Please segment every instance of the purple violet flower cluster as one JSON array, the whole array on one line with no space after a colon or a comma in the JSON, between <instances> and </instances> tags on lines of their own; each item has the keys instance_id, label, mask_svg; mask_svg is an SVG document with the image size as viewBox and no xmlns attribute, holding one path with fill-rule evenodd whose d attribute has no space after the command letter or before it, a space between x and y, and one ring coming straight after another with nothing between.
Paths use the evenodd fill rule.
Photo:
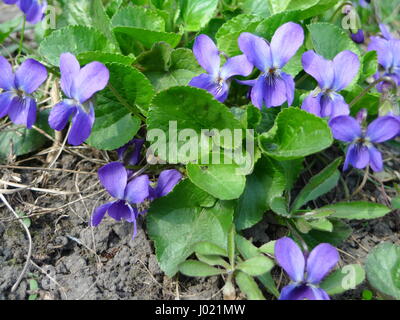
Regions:
<instances>
[{"instance_id":1,"label":"purple violet flower cluster","mask_svg":"<svg viewBox=\"0 0 400 320\"><path fill-rule=\"evenodd\" d=\"M244 54L228 59L224 66L220 69L220 59L221 53L211 39L205 35L200 35L196 38L193 51L199 63L207 72L192 79L189 85L207 90L218 100L222 102L228 98L230 81L235 76L247 76L251 74L254 65L261 72L258 78L253 80L236 80L240 83L251 86L250 97L253 105L259 108L280 106L286 102L291 105L294 98L295 84L292 76L281 70L296 53L304 41L304 32L301 26L289 21L278 28L272 38L270 43L258 36L245 32L240 35L238 41L239 47ZM377 119L365 130L361 128L361 123L350 117L350 108L340 92L349 86L358 74L360 67L360 61L357 55L350 51L343 51L337 54L332 60L328 60L311 50L302 54L302 63L304 71L313 77L318 82L318 87L303 100L302 109L319 117L330 119L330 124L334 137L339 140L350 143L347 151L344 170L348 170L349 164L361 170L369 164L374 171L383 171L383 163L381 153L375 148L373 144L384 142L397 136L400 132L399 124L400 118L392 115L388 115ZM368 49L377 51L379 63L383 67L383 71L375 75L376 79L382 75L390 77L400 86L400 40L393 36L385 25L379 25L384 38L373 37ZM364 42L364 32L360 29L357 33L351 35L352 39L359 43ZM379 92L387 84L382 83L378 85Z\"/></svg>"},{"instance_id":2,"label":"purple violet flower cluster","mask_svg":"<svg viewBox=\"0 0 400 320\"><path fill-rule=\"evenodd\" d=\"M43 20L47 7L47 1L43 0L44 1L36 0L4 0L2 1L6 4L13 4L18 5L18 6L23 13L24 13L26 17L26 21L32 24L36 24L42 20Z\"/></svg>"}]
</instances>

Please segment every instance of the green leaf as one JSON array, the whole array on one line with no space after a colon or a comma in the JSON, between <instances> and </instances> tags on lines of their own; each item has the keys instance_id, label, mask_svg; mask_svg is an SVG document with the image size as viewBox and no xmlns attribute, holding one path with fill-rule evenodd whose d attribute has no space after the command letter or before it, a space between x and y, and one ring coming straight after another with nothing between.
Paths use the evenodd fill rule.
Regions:
<instances>
[{"instance_id":1,"label":"green leaf","mask_svg":"<svg viewBox=\"0 0 400 320\"><path fill-rule=\"evenodd\" d=\"M151 48L156 43L162 41L169 43L172 47L176 47L180 41L182 34L165 32L165 20L154 10L147 9L143 7L135 6L133 7L127 7L120 10L114 15L111 21L114 33L116 33L118 40L121 46L127 45L126 41L137 41L147 48Z\"/></svg>"},{"instance_id":2,"label":"green leaf","mask_svg":"<svg viewBox=\"0 0 400 320\"><path fill-rule=\"evenodd\" d=\"M288 11L275 14L274 14L265 19L260 23L258 25L256 29L255 33L269 41L271 40L275 32L279 27L288 22L299 22L299 17L300 11Z\"/></svg>"},{"instance_id":3,"label":"green leaf","mask_svg":"<svg viewBox=\"0 0 400 320\"><path fill-rule=\"evenodd\" d=\"M259 145L262 151L268 155L278 160L290 160L307 156L323 150L329 147L333 141L331 131L325 120L297 108L286 108L280 113L276 119L274 126L270 131L259 136Z\"/></svg>"},{"instance_id":4,"label":"green leaf","mask_svg":"<svg viewBox=\"0 0 400 320\"><path fill-rule=\"evenodd\" d=\"M198 260L212 266L216 266L217 265L222 266L226 269L230 269L231 267L222 257L214 255L203 255L196 253L196 256Z\"/></svg>"},{"instance_id":5,"label":"green leaf","mask_svg":"<svg viewBox=\"0 0 400 320\"><path fill-rule=\"evenodd\" d=\"M177 121L177 128L178 132L185 129L193 129L198 135L202 135L202 130L209 130L216 129L221 131L225 129L232 130L241 128L240 122L235 119L233 115L226 106L215 100L213 96L204 90L191 87L177 86L161 92L154 97L149 113L148 120L148 130L159 129L168 133L170 121ZM229 141L224 140L220 146L233 148ZM235 141L233 147L241 146L241 141ZM178 148L185 143L178 140Z\"/></svg>"},{"instance_id":6,"label":"green leaf","mask_svg":"<svg viewBox=\"0 0 400 320\"><path fill-rule=\"evenodd\" d=\"M331 60L339 53L345 50L350 50L360 56L359 48L351 39L342 29L335 25L327 23L322 22L308 25L307 27L309 30L311 38L315 51L327 59Z\"/></svg>"},{"instance_id":7,"label":"green leaf","mask_svg":"<svg viewBox=\"0 0 400 320\"><path fill-rule=\"evenodd\" d=\"M391 202L392 208L396 210L396 209L399 210L400 208L400 197L398 196L394 198L392 198Z\"/></svg>"},{"instance_id":8,"label":"green leaf","mask_svg":"<svg viewBox=\"0 0 400 320\"><path fill-rule=\"evenodd\" d=\"M245 14L241 14L231 19L224 23L218 31L216 35L217 44L219 49L228 55L233 56L243 54L239 48L238 43L238 39L241 33L246 32L253 33L262 19L258 16Z\"/></svg>"},{"instance_id":9,"label":"green leaf","mask_svg":"<svg viewBox=\"0 0 400 320\"><path fill-rule=\"evenodd\" d=\"M194 251L199 254L204 255L214 255L227 256L227 252L226 249L222 248L215 244L207 241L201 241L203 242L196 243L193 248Z\"/></svg>"},{"instance_id":10,"label":"green leaf","mask_svg":"<svg viewBox=\"0 0 400 320\"><path fill-rule=\"evenodd\" d=\"M105 150L114 150L128 143L136 134L140 128L141 122L140 120L132 116L129 110L116 101L111 99L104 94L100 94L97 98L97 104L95 108L96 119L90 136L86 143L98 149Z\"/></svg>"},{"instance_id":11,"label":"green leaf","mask_svg":"<svg viewBox=\"0 0 400 320\"><path fill-rule=\"evenodd\" d=\"M239 174L240 168L236 163L228 164L214 164L204 165L189 163L187 166L187 173L190 179L194 184L215 197L222 200L231 200L239 198L245 187L246 180L245 175Z\"/></svg>"},{"instance_id":12,"label":"green leaf","mask_svg":"<svg viewBox=\"0 0 400 320\"><path fill-rule=\"evenodd\" d=\"M259 252L267 254L274 255L274 253L276 241L269 241L269 242L263 245L258 249L259 251Z\"/></svg>"},{"instance_id":13,"label":"green leaf","mask_svg":"<svg viewBox=\"0 0 400 320\"><path fill-rule=\"evenodd\" d=\"M228 234L228 242L227 244L229 261L233 271L234 268L235 266L236 248L235 241L236 231L235 226L236 225L232 224Z\"/></svg>"},{"instance_id":14,"label":"green leaf","mask_svg":"<svg viewBox=\"0 0 400 320\"><path fill-rule=\"evenodd\" d=\"M237 272L235 278L236 283L239 287L242 293L246 295L248 300L265 300L265 298L262 293L254 279L250 276L243 272Z\"/></svg>"},{"instance_id":15,"label":"green leaf","mask_svg":"<svg viewBox=\"0 0 400 320\"><path fill-rule=\"evenodd\" d=\"M270 204L270 207L272 211L279 215L286 217L290 217L290 214L288 209L289 203L288 205L288 201L284 196L280 197L273 198Z\"/></svg>"},{"instance_id":16,"label":"green leaf","mask_svg":"<svg viewBox=\"0 0 400 320\"><path fill-rule=\"evenodd\" d=\"M253 257L242 262L237 265L236 268L252 276L259 276L265 273L270 271L273 268L274 264L272 260L263 255L259 255L254 257Z\"/></svg>"},{"instance_id":17,"label":"green leaf","mask_svg":"<svg viewBox=\"0 0 400 320\"><path fill-rule=\"evenodd\" d=\"M390 243L382 243L377 246L368 254L366 264L366 272L369 284L381 293L387 296L400 300L400 246Z\"/></svg>"},{"instance_id":18,"label":"green leaf","mask_svg":"<svg viewBox=\"0 0 400 320\"><path fill-rule=\"evenodd\" d=\"M179 265L179 272L187 276L194 277L205 277L219 275L226 273L226 271L224 270L209 266L208 264L199 261L193 260L188 260Z\"/></svg>"},{"instance_id":19,"label":"green leaf","mask_svg":"<svg viewBox=\"0 0 400 320\"><path fill-rule=\"evenodd\" d=\"M276 197L281 196L285 188L286 182L283 170L276 161L265 157L263 157L256 163L254 171L252 174L246 177L246 186L244 192L239 199L235 212L235 223L238 230L246 229L261 221L264 213L268 210L270 201Z\"/></svg>"},{"instance_id":20,"label":"green leaf","mask_svg":"<svg viewBox=\"0 0 400 320\"><path fill-rule=\"evenodd\" d=\"M292 213L297 210L310 201L314 200L333 189L337 184L340 177L340 173L337 169L341 162L341 158L338 158L330 164L318 174L312 177L306 185L300 192L296 198L292 206Z\"/></svg>"},{"instance_id":21,"label":"green leaf","mask_svg":"<svg viewBox=\"0 0 400 320\"><path fill-rule=\"evenodd\" d=\"M110 78L108 87L114 96L116 100L132 112L137 112L139 110L146 115L150 104L155 93L150 81L139 71L135 68L118 63L111 63L106 65L110 72Z\"/></svg>"},{"instance_id":22,"label":"green leaf","mask_svg":"<svg viewBox=\"0 0 400 320\"><path fill-rule=\"evenodd\" d=\"M17 17L13 19L0 24L0 44L19 26L21 22L21 18L19 17Z\"/></svg>"},{"instance_id":23,"label":"green leaf","mask_svg":"<svg viewBox=\"0 0 400 320\"><path fill-rule=\"evenodd\" d=\"M324 279L320 286L323 289L330 295L334 295L343 293L349 290L353 290L360 284L365 280L365 272L361 265L357 264L350 264L352 265L347 265L340 269L334 272Z\"/></svg>"},{"instance_id":24,"label":"green leaf","mask_svg":"<svg viewBox=\"0 0 400 320\"><path fill-rule=\"evenodd\" d=\"M174 86L179 86L188 85L191 79L203 72L193 54L191 50L184 48L180 48L175 50L168 44L164 42L160 42L155 44L150 51L146 52L139 57L137 61L140 65L141 69L150 80L157 91L164 90Z\"/></svg>"},{"instance_id":25,"label":"green leaf","mask_svg":"<svg viewBox=\"0 0 400 320\"><path fill-rule=\"evenodd\" d=\"M257 15L261 17L266 18L271 15L270 11L270 7L268 2L264 0L244 0L243 6L242 10L243 9L244 13L249 14Z\"/></svg>"},{"instance_id":26,"label":"green leaf","mask_svg":"<svg viewBox=\"0 0 400 320\"><path fill-rule=\"evenodd\" d=\"M372 116L374 115L378 115L379 109L381 104L380 99L380 94L378 93L371 92L366 94L356 103L351 107L351 114L356 115L362 108L366 108L368 112L368 115ZM361 94L364 90L363 86L356 85L351 86L351 91L343 91L343 95L346 101L350 102Z\"/></svg>"},{"instance_id":27,"label":"green leaf","mask_svg":"<svg viewBox=\"0 0 400 320\"><path fill-rule=\"evenodd\" d=\"M135 60L134 56L125 56L120 54L97 51L92 52L88 51L90 52L84 52L77 55L77 58L81 65L85 65L91 62L96 61L106 64L107 63L112 63L114 62L130 66L131 65L132 65Z\"/></svg>"},{"instance_id":28,"label":"green leaf","mask_svg":"<svg viewBox=\"0 0 400 320\"><path fill-rule=\"evenodd\" d=\"M311 249L321 243L329 243L334 246L338 246L352 234L352 228L345 223L340 220L333 219L329 221L333 224L333 228L332 232L321 231L317 230L312 230L306 234L302 234L303 239L304 239Z\"/></svg>"},{"instance_id":29,"label":"green leaf","mask_svg":"<svg viewBox=\"0 0 400 320\"><path fill-rule=\"evenodd\" d=\"M59 58L62 53L69 52L76 55L90 51L113 52L114 50L105 36L95 29L83 26L70 26L54 31L41 42L38 50L39 54L44 57L47 62L55 66L59 66Z\"/></svg>"},{"instance_id":30,"label":"green leaf","mask_svg":"<svg viewBox=\"0 0 400 320\"><path fill-rule=\"evenodd\" d=\"M238 250L243 257L243 258L248 259L259 255L260 254L257 247L256 247L249 241L243 237L239 235L236 235L236 245ZM268 272L258 277L257 277L267 290L276 297L279 297L280 294L270 273Z\"/></svg>"},{"instance_id":31,"label":"green leaf","mask_svg":"<svg viewBox=\"0 0 400 320\"><path fill-rule=\"evenodd\" d=\"M320 218L320 219L308 221L308 222L312 228L317 230L331 232L333 231L333 225L329 220L324 218Z\"/></svg>"},{"instance_id":32,"label":"green leaf","mask_svg":"<svg viewBox=\"0 0 400 320\"><path fill-rule=\"evenodd\" d=\"M5 160L11 154L17 156L28 154L41 148L48 140L44 135L33 129L28 129L25 127L18 125L11 125L0 131L0 161ZM38 119L36 125L37 126L49 134L52 134L52 130L50 128L48 124L48 116L49 110L38 113Z\"/></svg>"},{"instance_id":33,"label":"green leaf","mask_svg":"<svg viewBox=\"0 0 400 320\"><path fill-rule=\"evenodd\" d=\"M356 201L354 202L341 202L330 205L325 206L319 209L322 210L332 210L335 212L330 216L332 217L344 219L357 219L355 220L364 219L373 219L381 217L391 212L391 209L384 205L370 202Z\"/></svg>"},{"instance_id":34,"label":"green leaf","mask_svg":"<svg viewBox=\"0 0 400 320\"><path fill-rule=\"evenodd\" d=\"M185 30L189 32L201 30L211 19L213 17L218 5L218 0L179 0L181 15Z\"/></svg>"},{"instance_id":35,"label":"green leaf","mask_svg":"<svg viewBox=\"0 0 400 320\"><path fill-rule=\"evenodd\" d=\"M378 68L378 59L376 51L369 51L362 56L362 70L361 74L360 81L364 81L368 78L372 76L377 72Z\"/></svg>"},{"instance_id":36,"label":"green leaf","mask_svg":"<svg viewBox=\"0 0 400 320\"><path fill-rule=\"evenodd\" d=\"M208 207L214 203L213 198L203 191L192 184L189 180L185 180L175 187L173 191L165 197L158 199L152 203L147 216L147 225L150 238L154 241L158 260L161 268L170 278L178 271L178 266L190 256L193 252L193 245L199 242L204 241L212 242L222 248L227 249L227 235L232 223L233 215L233 208L231 203L227 202L217 202L212 208ZM207 204L208 208L200 207Z\"/></svg>"}]
</instances>

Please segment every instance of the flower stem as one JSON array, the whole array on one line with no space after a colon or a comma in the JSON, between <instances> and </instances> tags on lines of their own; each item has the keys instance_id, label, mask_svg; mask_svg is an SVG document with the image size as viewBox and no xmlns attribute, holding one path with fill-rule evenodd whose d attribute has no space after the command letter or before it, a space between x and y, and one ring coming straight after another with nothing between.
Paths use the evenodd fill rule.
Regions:
<instances>
[{"instance_id":1,"label":"flower stem","mask_svg":"<svg viewBox=\"0 0 400 320\"><path fill-rule=\"evenodd\" d=\"M360 100L375 86L381 82L389 82L395 87L393 88L397 88L397 84L394 81L394 80L389 77L383 76L385 77L380 77L380 78L376 80L367 87L356 97L349 103L349 107L351 108L354 105Z\"/></svg>"},{"instance_id":2,"label":"flower stem","mask_svg":"<svg viewBox=\"0 0 400 320\"><path fill-rule=\"evenodd\" d=\"M26 24L26 18L24 14L23 19L23 21L22 26L20 40L19 45L18 56L17 54L18 58L21 54L22 52L24 37Z\"/></svg>"}]
</instances>

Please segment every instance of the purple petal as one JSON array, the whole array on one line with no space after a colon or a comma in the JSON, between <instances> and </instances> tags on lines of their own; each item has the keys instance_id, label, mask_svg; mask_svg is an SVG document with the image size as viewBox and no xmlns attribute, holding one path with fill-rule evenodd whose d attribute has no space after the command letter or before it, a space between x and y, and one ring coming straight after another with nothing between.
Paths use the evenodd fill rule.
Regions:
<instances>
[{"instance_id":1,"label":"purple petal","mask_svg":"<svg viewBox=\"0 0 400 320\"><path fill-rule=\"evenodd\" d=\"M2 56L0 56L0 71L1 69L0 78L0 88L4 89L5 90L9 90L13 89L15 85L14 80L15 80L11 64Z\"/></svg>"},{"instance_id":2,"label":"purple petal","mask_svg":"<svg viewBox=\"0 0 400 320\"><path fill-rule=\"evenodd\" d=\"M256 66L260 70L264 72L271 68L273 64L270 46L263 38L254 35L250 33L245 32L240 35L238 40L239 46L241 50L246 56L249 62Z\"/></svg>"},{"instance_id":3,"label":"purple petal","mask_svg":"<svg viewBox=\"0 0 400 320\"><path fill-rule=\"evenodd\" d=\"M22 90L28 94L31 94L39 88L47 78L47 70L42 64L37 61L33 59L26 59L21 65L18 69L15 74L15 83L17 88Z\"/></svg>"},{"instance_id":4,"label":"purple petal","mask_svg":"<svg viewBox=\"0 0 400 320\"><path fill-rule=\"evenodd\" d=\"M383 169L383 161L381 152L374 147L373 146L369 146L368 149L369 149L370 161L370 165L373 171L378 172L382 171Z\"/></svg>"},{"instance_id":5,"label":"purple petal","mask_svg":"<svg viewBox=\"0 0 400 320\"><path fill-rule=\"evenodd\" d=\"M386 24L380 23L379 26L381 32L384 38L386 38L388 40L394 39L394 38L391 33L388 26Z\"/></svg>"},{"instance_id":6,"label":"purple petal","mask_svg":"<svg viewBox=\"0 0 400 320\"><path fill-rule=\"evenodd\" d=\"M213 41L206 35L202 34L197 36L195 40L193 48L193 52L198 62L203 69L208 73L213 76L217 76L219 72L220 66L220 55L219 51Z\"/></svg>"},{"instance_id":7,"label":"purple petal","mask_svg":"<svg viewBox=\"0 0 400 320\"><path fill-rule=\"evenodd\" d=\"M331 245L327 243L321 243L312 250L307 259L306 267L307 277L307 282L314 284L320 283L323 279L334 267L338 262L340 258L337 249Z\"/></svg>"},{"instance_id":8,"label":"purple petal","mask_svg":"<svg viewBox=\"0 0 400 320\"><path fill-rule=\"evenodd\" d=\"M285 81L282 78L278 77L273 77L275 78L271 79L266 78L266 80L264 84L265 87L264 92L264 98L265 104L268 108L271 107L281 106L283 104L287 101L287 89Z\"/></svg>"},{"instance_id":9,"label":"purple petal","mask_svg":"<svg viewBox=\"0 0 400 320\"><path fill-rule=\"evenodd\" d=\"M155 188L156 197L162 197L166 195L172 191L173 189L179 182L182 178L182 174L178 171L174 169L170 169L172 170L165 170L160 173L156 189Z\"/></svg>"},{"instance_id":10,"label":"purple petal","mask_svg":"<svg viewBox=\"0 0 400 320\"><path fill-rule=\"evenodd\" d=\"M400 121L394 117L389 115L389 116L380 117L375 120L369 124L366 135L369 137L372 142L379 143L392 139L397 136L400 129Z\"/></svg>"},{"instance_id":11,"label":"purple petal","mask_svg":"<svg viewBox=\"0 0 400 320\"><path fill-rule=\"evenodd\" d=\"M80 70L80 66L78 61L74 55L70 53L63 53L60 57L60 62L61 82L60 80L62 90L67 97L72 98L71 93L72 85L74 80L78 75Z\"/></svg>"},{"instance_id":12,"label":"purple petal","mask_svg":"<svg viewBox=\"0 0 400 320\"><path fill-rule=\"evenodd\" d=\"M26 14L32 5L32 2L35 0L20 0L19 3L19 7L21 10L22 11Z\"/></svg>"},{"instance_id":13,"label":"purple petal","mask_svg":"<svg viewBox=\"0 0 400 320\"><path fill-rule=\"evenodd\" d=\"M10 118L14 124L23 125L30 129L31 129L33 125L36 121L36 113L37 109L36 102L33 98L27 97L22 98L18 97L15 97L9 106L8 114Z\"/></svg>"},{"instance_id":14,"label":"purple petal","mask_svg":"<svg viewBox=\"0 0 400 320\"><path fill-rule=\"evenodd\" d=\"M368 148L366 146L359 144L351 144L348 149L346 156L346 159L344 169L345 170L347 169L348 163L352 164L352 166L358 169L363 169L369 164L369 160L370 160Z\"/></svg>"},{"instance_id":15,"label":"purple petal","mask_svg":"<svg viewBox=\"0 0 400 320\"><path fill-rule=\"evenodd\" d=\"M349 105L345 102L344 98L340 94L334 93L332 102L333 106L331 111L330 116L332 118L339 116L345 115L349 115L350 113L350 109Z\"/></svg>"},{"instance_id":16,"label":"purple petal","mask_svg":"<svg viewBox=\"0 0 400 320\"><path fill-rule=\"evenodd\" d=\"M49 124L52 129L59 131L63 130L67 124L71 115L74 111L75 113L77 109L77 107L69 104L63 101L58 104L52 108L50 112L49 119Z\"/></svg>"},{"instance_id":17,"label":"purple petal","mask_svg":"<svg viewBox=\"0 0 400 320\"><path fill-rule=\"evenodd\" d=\"M211 76L205 73L193 78L189 83L189 85L195 87L206 90L207 91L213 95L218 101L223 102L225 101L228 95L229 91L229 87L225 80L220 83L221 84L217 84Z\"/></svg>"},{"instance_id":18,"label":"purple petal","mask_svg":"<svg viewBox=\"0 0 400 320\"><path fill-rule=\"evenodd\" d=\"M285 286L282 290L280 295L279 300L331 300L327 294L323 289L311 287L312 286L291 284L292 285Z\"/></svg>"},{"instance_id":19,"label":"purple petal","mask_svg":"<svg viewBox=\"0 0 400 320\"><path fill-rule=\"evenodd\" d=\"M334 70L335 77L334 75L333 89L336 91L340 91L347 87L352 81L358 73L360 66L360 62L358 56L354 53L348 50L339 53L333 60Z\"/></svg>"},{"instance_id":20,"label":"purple petal","mask_svg":"<svg viewBox=\"0 0 400 320\"><path fill-rule=\"evenodd\" d=\"M305 263L304 255L298 245L290 238L285 237L276 241L275 248L275 257L280 266L282 267L293 281L298 282L302 281L304 277Z\"/></svg>"},{"instance_id":21,"label":"purple petal","mask_svg":"<svg viewBox=\"0 0 400 320\"><path fill-rule=\"evenodd\" d=\"M232 77L238 75L244 76L248 76L252 73L253 69L253 65L249 62L245 55L240 55L235 57L228 59L224 66L221 68L221 72L220 75L222 79L227 80Z\"/></svg>"},{"instance_id":22,"label":"purple petal","mask_svg":"<svg viewBox=\"0 0 400 320\"><path fill-rule=\"evenodd\" d=\"M315 52L311 50L304 53L302 57L302 62L304 70L314 78L316 79L321 89L326 89L331 88L334 80L334 71L333 62L325 59L321 56L315 53Z\"/></svg>"},{"instance_id":23,"label":"purple petal","mask_svg":"<svg viewBox=\"0 0 400 320\"><path fill-rule=\"evenodd\" d=\"M98 226L100 224L106 213L110 207L110 206L114 204L114 202L110 202L96 208L91 217L90 225L94 227Z\"/></svg>"},{"instance_id":24,"label":"purple petal","mask_svg":"<svg viewBox=\"0 0 400 320\"><path fill-rule=\"evenodd\" d=\"M71 121L72 125L68 139L68 143L75 146L80 145L90 136L95 118L93 106L90 106L90 110L88 115L81 107L76 107L76 112Z\"/></svg>"},{"instance_id":25,"label":"purple petal","mask_svg":"<svg viewBox=\"0 0 400 320\"><path fill-rule=\"evenodd\" d=\"M2 1L6 4L14 4L20 0L4 0Z\"/></svg>"},{"instance_id":26,"label":"purple petal","mask_svg":"<svg viewBox=\"0 0 400 320\"><path fill-rule=\"evenodd\" d=\"M251 98L252 104L261 110L264 103L265 82L266 82L265 76L261 75L256 81L254 86L252 87L251 92Z\"/></svg>"},{"instance_id":27,"label":"purple petal","mask_svg":"<svg viewBox=\"0 0 400 320\"><path fill-rule=\"evenodd\" d=\"M127 172L124 166L119 162L112 162L102 167L98 171L99 179L101 183L108 192L115 198L120 199L124 198L125 189L127 185Z\"/></svg>"},{"instance_id":28,"label":"purple petal","mask_svg":"<svg viewBox=\"0 0 400 320\"><path fill-rule=\"evenodd\" d=\"M389 47L391 51L393 56L393 60L392 65L398 70L394 72L397 73L397 78L398 76L399 78L400 71L400 40L396 39L394 39L389 41ZM398 83L400 82L398 77L397 84Z\"/></svg>"},{"instance_id":29,"label":"purple petal","mask_svg":"<svg viewBox=\"0 0 400 320\"><path fill-rule=\"evenodd\" d=\"M349 116L339 116L334 118L329 121L329 125L332 131L333 137L338 140L346 142L352 142L359 137L361 137L362 131L361 127L357 120Z\"/></svg>"},{"instance_id":30,"label":"purple petal","mask_svg":"<svg viewBox=\"0 0 400 320\"><path fill-rule=\"evenodd\" d=\"M35 1L34 1L29 9L26 13L26 19L29 23L34 24L38 23L39 22L44 18L44 14L46 10L47 6L47 4L45 0L41 5L37 0Z\"/></svg>"},{"instance_id":31,"label":"purple petal","mask_svg":"<svg viewBox=\"0 0 400 320\"><path fill-rule=\"evenodd\" d=\"M132 217L133 211L131 207L127 205L124 201L120 200L113 203L108 210L108 215L112 218L117 221L125 220L127 221L132 219Z\"/></svg>"},{"instance_id":32,"label":"purple petal","mask_svg":"<svg viewBox=\"0 0 400 320\"><path fill-rule=\"evenodd\" d=\"M385 69L389 69L391 67L393 60L393 55L389 47L389 41L378 37L371 37L371 40L368 46L368 51L376 51L378 55L378 61Z\"/></svg>"},{"instance_id":33,"label":"purple petal","mask_svg":"<svg viewBox=\"0 0 400 320\"><path fill-rule=\"evenodd\" d=\"M80 70L78 76L74 79L71 91L72 97L82 103L84 103L88 100L97 92L103 90L107 86L109 79L109 71L104 64L95 61L90 63L84 67Z\"/></svg>"},{"instance_id":34,"label":"purple petal","mask_svg":"<svg viewBox=\"0 0 400 320\"><path fill-rule=\"evenodd\" d=\"M0 118L1 118L8 114L9 109L14 98L15 97L13 93L11 92L2 92L4 93L0 93Z\"/></svg>"},{"instance_id":35,"label":"purple petal","mask_svg":"<svg viewBox=\"0 0 400 320\"><path fill-rule=\"evenodd\" d=\"M286 87L286 97L288 105L291 106L293 102L294 98L295 88L295 84L294 80L292 76L283 72L282 71L281 75Z\"/></svg>"},{"instance_id":36,"label":"purple petal","mask_svg":"<svg viewBox=\"0 0 400 320\"><path fill-rule=\"evenodd\" d=\"M271 43L271 50L273 59L273 63L274 67L281 68L295 55L298 50L302 45L304 41L304 31L302 27L298 24L292 22L288 22L279 27L272 38Z\"/></svg>"},{"instance_id":37,"label":"purple petal","mask_svg":"<svg viewBox=\"0 0 400 320\"><path fill-rule=\"evenodd\" d=\"M125 221L132 223L133 225L133 229L132 240L134 240L137 234L137 224L136 220L139 214L137 209L128 205L131 211L131 216Z\"/></svg>"},{"instance_id":38,"label":"purple petal","mask_svg":"<svg viewBox=\"0 0 400 320\"><path fill-rule=\"evenodd\" d=\"M148 198L149 194L149 190L150 182L149 177L146 175L142 175L140 176L135 178L131 181L128 184L125 190L125 194L124 199L133 204L138 204L144 202L145 199Z\"/></svg>"},{"instance_id":39,"label":"purple petal","mask_svg":"<svg viewBox=\"0 0 400 320\"><path fill-rule=\"evenodd\" d=\"M319 94L316 96L314 96L312 92L311 94L306 97L303 102L301 108L306 111L319 117L321 117L321 107L320 103L322 95L323 94Z\"/></svg>"}]
</instances>

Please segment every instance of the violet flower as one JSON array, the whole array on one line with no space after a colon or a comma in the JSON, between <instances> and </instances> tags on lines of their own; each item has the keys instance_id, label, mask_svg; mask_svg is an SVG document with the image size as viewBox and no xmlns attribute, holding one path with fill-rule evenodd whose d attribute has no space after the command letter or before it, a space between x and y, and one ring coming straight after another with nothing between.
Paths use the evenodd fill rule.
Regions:
<instances>
[{"instance_id":1,"label":"violet flower","mask_svg":"<svg viewBox=\"0 0 400 320\"><path fill-rule=\"evenodd\" d=\"M258 79L247 81L239 81L240 83L251 86L251 100L253 105L261 109L263 105L270 107L280 106L287 101L290 106L292 104L294 97L295 84L292 76L282 71L282 69L295 54L302 45L304 40L304 32L301 26L292 22L289 22L279 27L276 31L270 43L262 38L247 32L241 34L238 40L241 51L246 55L247 59L262 72Z\"/></svg>"},{"instance_id":2,"label":"violet flower","mask_svg":"<svg viewBox=\"0 0 400 320\"><path fill-rule=\"evenodd\" d=\"M6 4L17 4L22 12L24 13L26 17L26 21L32 24L36 24L42 20L44 18L47 7L47 1L33 0L4 0L2 1Z\"/></svg>"},{"instance_id":3,"label":"violet flower","mask_svg":"<svg viewBox=\"0 0 400 320\"><path fill-rule=\"evenodd\" d=\"M381 70L374 75L375 79L379 79L381 77L390 77L399 87L400 83L400 39L396 39L390 32L386 26L380 23L380 28L384 38L378 37L371 37L371 40L368 46L368 51L376 51L378 55L378 62L381 66ZM377 91L382 92L390 88L392 84L388 82L380 82L377 86Z\"/></svg>"},{"instance_id":4,"label":"violet flower","mask_svg":"<svg viewBox=\"0 0 400 320\"><path fill-rule=\"evenodd\" d=\"M131 171L127 170L121 162L112 162L100 168L98 172L99 178L101 183L106 189L116 200L107 203L96 208L92 215L90 224L95 227L100 224L106 213L112 218L117 221L124 220L128 222L133 223L134 227L133 238L137 235L137 226L136 221L139 215L143 215L145 211L139 211L137 206L147 200L151 201L157 198L165 195L172 191L176 184L181 180L182 176L180 172L174 169L161 172L155 190L151 186L148 175L141 175L135 178Z\"/></svg>"},{"instance_id":5,"label":"violet flower","mask_svg":"<svg viewBox=\"0 0 400 320\"><path fill-rule=\"evenodd\" d=\"M227 59L226 63L221 67L221 61L220 57L221 53L211 39L207 35L201 34L196 39L193 48L193 52L198 62L202 67L207 72L195 77L190 81L189 85L195 87L206 90L212 94L219 102L224 102L228 97L231 78L237 75L246 76L250 75L253 69L253 65L248 61L245 55L241 55Z\"/></svg>"},{"instance_id":6,"label":"violet flower","mask_svg":"<svg viewBox=\"0 0 400 320\"><path fill-rule=\"evenodd\" d=\"M348 169L349 164L358 169L362 169L369 165L370 165L373 171L378 172L383 170L383 162L381 153L372 143L380 143L393 139L400 131L400 121L394 116L389 115L387 116L380 117L370 123L366 130L363 130L360 123L363 116L357 116L358 121L350 116L340 116L333 119L329 122L334 138L338 140L350 143L346 154L346 158L343 169L344 170Z\"/></svg>"},{"instance_id":7,"label":"violet flower","mask_svg":"<svg viewBox=\"0 0 400 320\"><path fill-rule=\"evenodd\" d=\"M36 121L37 104L32 95L43 83L47 78L47 71L45 67L36 60L30 59L25 60L13 74L13 72L11 64L4 57L0 56L0 88L4 90L0 94L0 118L8 115L12 122L19 125L24 125L30 129Z\"/></svg>"},{"instance_id":8,"label":"violet flower","mask_svg":"<svg viewBox=\"0 0 400 320\"><path fill-rule=\"evenodd\" d=\"M150 181L148 175L143 175L136 177L130 181L128 181L128 172L122 164L118 162L112 162L100 168L98 172L99 178L101 183L111 196L117 199L116 201L109 202L96 208L91 218L91 226L98 226L107 212L110 217L117 221L125 220L134 224L134 230L133 237L135 237L137 232L136 220L139 214L138 209L131 204L141 204L149 195L149 187Z\"/></svg>"},{"instance_id":9,"label":"violet flower","mask_svg":"<svg viewBox=\"0 0 400 320\"><path fill-rule=\"evenodd\" d=\"M280 266L286 271L292 281L292 283L284 287L281 292L279 300L331 300L326 291L318 287L318 286L326 276L339 261L339 255L336 248L327 243L320 244L313 249L310 254L304 254L296 243L287 236L276 241L275 248L275 257Z\"/></svg>"},{"instance_id":10,"label":"violet flower","mask_svg":"<svg viewBox=\"0 0 400 320\"><path fill-rule=\"evenodd\" d=\"M144 144L145 140L141 139L133 139L122 147L116 150L118 154L119 160L129 165L133 166L139 163L140 161L140 156L141 150Z\"/></svg>"},{"instance_id":11,"label":"violet flower","mask_svg":"<svg viewBox=\"0 0 400 320\"><path fill-rule=\"evenodd\" d=\"M53 107L50 113L49 120L50 127L55 130L60 131L64 129L71 117L72 126L68 138L68 143L72 145L80 145L90 136L95 118L94 110L92 101L90 100L96 92L103 90L107 85L109 78L109 71L101 62L91 62L81 69L78 61L75 56L70 53L63 53L60 58L61 84L62 91L68 98Z\"/></svg>"},{"instance_id":12,"label":"violet flower","mask_svg":"<svg viewBox=\"0 0 400 320\"><path fill-rule=\"evenodd\" d=\"M349 85L357 74L360 66L360 62L358 56L354 53L350 51L345 51L341 52L332 60L327 60L311 50L304 53L302 57L302 63L305 71L317 80L319 87L303 100L302 109L307 111L320 117L327 117L332 118L341 115L347 115L350 113L348 104L344 100L343 96L338 93Z\"/></svg>"}]
</instances>

